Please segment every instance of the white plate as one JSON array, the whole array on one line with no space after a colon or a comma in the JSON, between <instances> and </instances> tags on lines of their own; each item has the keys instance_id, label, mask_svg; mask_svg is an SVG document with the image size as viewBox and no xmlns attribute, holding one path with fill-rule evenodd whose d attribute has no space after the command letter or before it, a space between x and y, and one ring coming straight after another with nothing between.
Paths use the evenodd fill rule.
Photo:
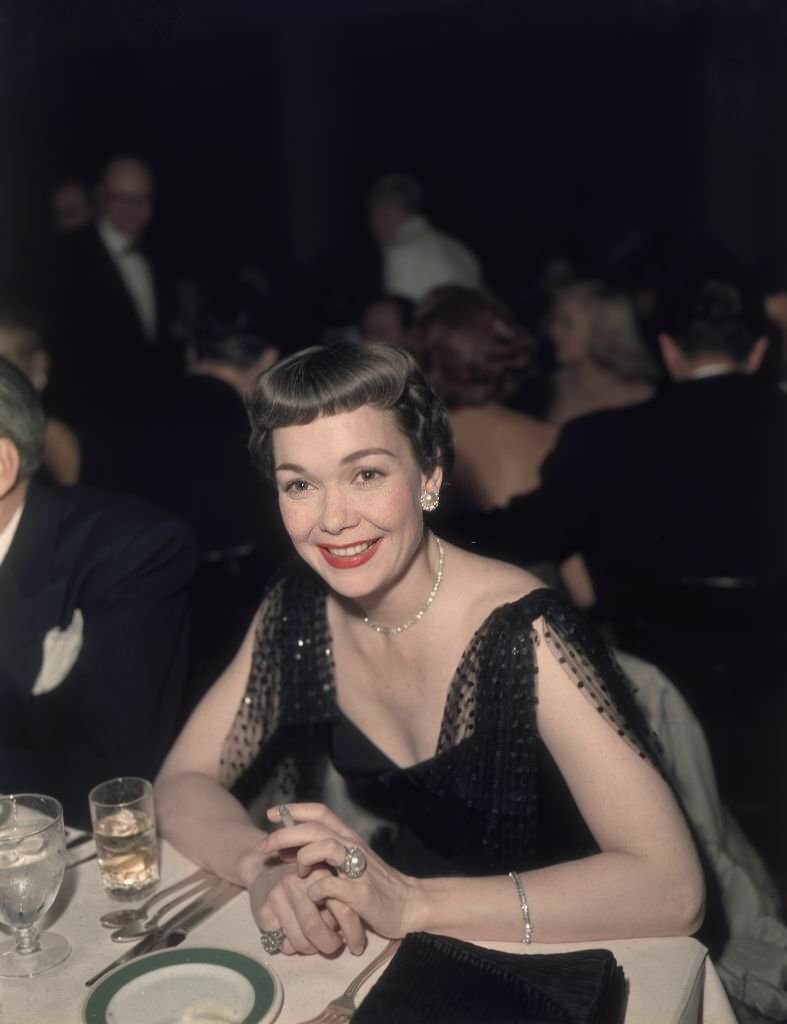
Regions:
<instances>
[{"instance_id":1,"label":"white plate","mask_svg":"<svg viewBox=\"0 0 787 1024\"><path fill-rule=\"evenodd\" d=\"M84 1024L269 1024L277 1017L282 1001L282 986L277 976L266 966L244 954L224 949L189 948L155 952L138 958L108 974L86 1000L83 1012Z\"/></svg>"}]
</instances>

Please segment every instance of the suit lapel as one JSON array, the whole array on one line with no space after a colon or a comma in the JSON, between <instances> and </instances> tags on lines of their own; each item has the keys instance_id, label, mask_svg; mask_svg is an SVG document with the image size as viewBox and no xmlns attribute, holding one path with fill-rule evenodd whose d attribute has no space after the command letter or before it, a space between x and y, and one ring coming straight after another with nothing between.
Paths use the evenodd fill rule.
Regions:
<instances>
[{"instance_id":1,"label":"suit lapel","mask_svg":"<svg viewBox=\"0 0 787 1024\"><path fill-rule=\"evenodd\" d=\"M13 649L14 664L13 675L27 678L31 687L41 664L43 634L54 625L62 627L69 624L61 621L66 616L65 601L66 582L53 576L55 549L63 508L59 493L32 482L14 540L0 569L0 632L9 639L0 648ZM10 666L5 665L3 672L10 671Z\"/></svg>"}]
</instances>

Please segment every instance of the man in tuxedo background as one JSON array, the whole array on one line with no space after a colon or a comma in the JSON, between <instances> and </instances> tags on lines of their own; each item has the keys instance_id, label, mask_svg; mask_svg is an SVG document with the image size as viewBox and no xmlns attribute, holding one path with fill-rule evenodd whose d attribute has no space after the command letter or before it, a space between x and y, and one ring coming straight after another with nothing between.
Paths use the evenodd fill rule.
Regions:
<instances>
[{"instance_id":1,"label":"man in tuxedo background","mask_svg":"<svg viewBox=\"0 0 787 1024\"><path fill-rule=\"evenodd\" d=\"M0 792L46 792L62 801L68 823L85 826L89 821L87 793L100 780L120 775L153 776L179 726L188 657L188 590L196 562L193 541L186 527L145 503L77 487L50 487L33 479L43 452L45 419L34 388L17 368L0 358Z\"/></svg>"},{"instance_id":2,"label":"man in tuxedo background","mask_svg":"<svg viewBox=\"0 0 787 1024\"><path fill-rule=\"evenodd\" d=\"M52 397L55 409L101 441L108 421L117 423L120 414L130 418L138 402L162 386L180 370L178 356L168 337L167 287L160 264L145 243L154 208L154 180L149 166L134 156L116 156L106 165L97 188L95 222L62 237L56 254L50 310L50 332L54 345Z\"/></svg>"}]
</instances>

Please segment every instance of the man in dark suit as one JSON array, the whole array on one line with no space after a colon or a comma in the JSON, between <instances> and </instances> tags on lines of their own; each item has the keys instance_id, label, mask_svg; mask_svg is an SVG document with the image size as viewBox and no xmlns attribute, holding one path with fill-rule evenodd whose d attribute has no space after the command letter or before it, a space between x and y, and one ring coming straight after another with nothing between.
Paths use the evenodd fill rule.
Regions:
<instances>
[{"instance_id":1,"label":"man in dark suit","mask_svg":"<svg viewBox=\"0 0 787 1024\"><path fill-rule=\"evenodd\" d=\"M179 724L188 650L188 588L195 562L193 543L186 528L144 503L78 488L50 488L32 479L41 459L45 420L32 385L12 364L0 359L0 792L41 791L61 799L69 824L84 825L88 822L87 790L103 778L124 775L153 776Z\"/></svg>"},{"instance_id":2,"label":"man in dark suit","mask_svg":"<svg viewBox=\"0 0 787 1024\"><path fill-rule=\"evenodd\" d=\"M110 406L116 415L118 404L139 401L163 375L176 369L176 360L167 335L166 295L160 266L144 242L153 211L154 188L152 175L147 165L135 157L114 157L105 168L97 192L97 222L62 237L53 274L53 294L50 305L52 338L55 344L55 372L60 374L58 399L77 424L99 418Z\"/></svg>"}]
</instances>

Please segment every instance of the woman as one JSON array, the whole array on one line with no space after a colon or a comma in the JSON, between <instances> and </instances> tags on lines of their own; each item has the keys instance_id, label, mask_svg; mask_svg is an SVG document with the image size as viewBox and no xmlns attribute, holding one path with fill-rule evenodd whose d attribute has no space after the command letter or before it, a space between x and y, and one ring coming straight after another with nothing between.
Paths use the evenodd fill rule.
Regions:
<instances>
[{"instance_id":1,"label":"woman","mask_svg":"<svg viewBox=\"0 0 787 1024\"><path fill-rule=\"evenodd\" d=\"M632 304L625 294L591 281L577 281L558 290L550 331L559 368L555 378L555 395L549 419L558 426L587 413L633 404L651 397L660 375L656 363L647 350L638 327Z\"/></svg>"},{"instance_id":2,"label":"woman","mask_svg":"<svg viewBox=\"0 0 787 1024\"><path fill-rule=\"evenodd\" d=\"M532 356L532 343L506 309L484 294L468 289L457 290L436 302L416 325L416 349L430 382L447 405L455 453L454 481L464 500L476 508L486 510L507 505L513 496L534 490L539 484L539 467L555 442L556 428L512 408L508 404L518 391Z\"/></svg>"},{"instance_id":3,"label":"woman","mask_svg":"<svg viewBox=\"0 0 787 1024\"><path fill-rule=\"evenodd\" d=\"M304 567L271 587L238 654L195 711L162 768L156 791L163 834L191 859L249 889L251 906L268 952L363 951L367 927L392 938L420 929L480 940L590 941L603 937L693 932L702 917L703 879L685 824L668 786L648 756L647 740L627 691L608 656L568 606L526 572L441 543L424 525L424 512L434 508L451 462L451 439L444 410L407 353L384 345L343 345L306 349L261 375L251 406L252 445L277 487L283 522ZM318 800L327 758L345 775L352 794L392 821L370 844ZM269 822L292 827L267 833L253 824L236 795L248 799L267 784Z\"/></svg>"}]
</instances>

